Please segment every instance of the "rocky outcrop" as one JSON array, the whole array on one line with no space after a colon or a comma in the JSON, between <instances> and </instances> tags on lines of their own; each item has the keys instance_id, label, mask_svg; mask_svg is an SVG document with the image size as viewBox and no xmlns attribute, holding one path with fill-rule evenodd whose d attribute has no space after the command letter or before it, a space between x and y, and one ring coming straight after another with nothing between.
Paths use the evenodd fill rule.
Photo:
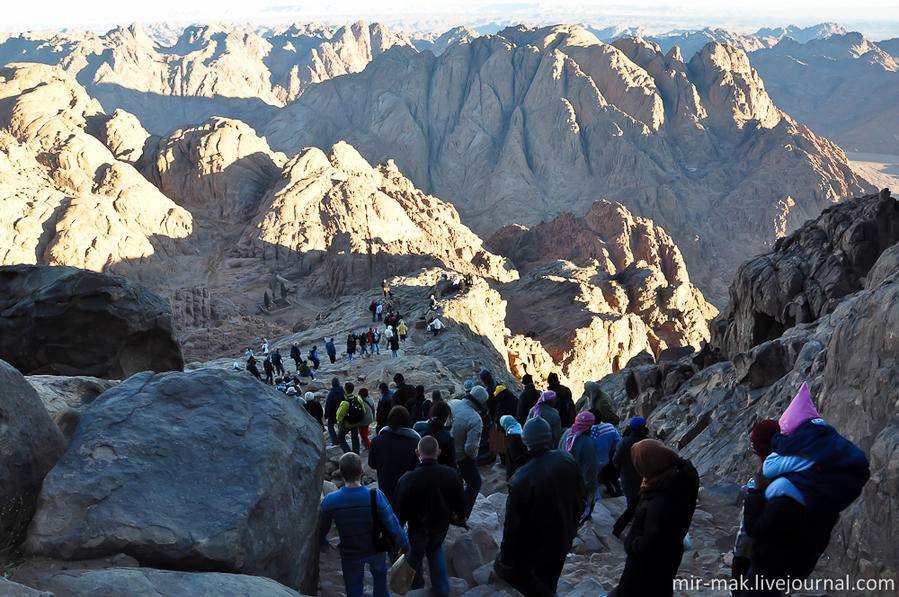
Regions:
<instances>
[{"instance_id":1,"label":"rocky outcrop","mask_svg":"<svg viewBox=\"0 0 899 597\"><path fill-rule=\"evenodd\" d=\"M825 210L820 217L807 223L795 233L777 242L773 251L750 260L740 267L730 290L731 300L727 309L713 325L713 343L730 355L744 352L759 344L778 337L792 326L817 320L833 310L842 298L863 288L866 276L885 249L899 240L899 203L885 190L879 194L854 199Z\"/></svg>"},{"instance_id":2,"label":"rocky outcrop","mask_svg":"<svg viewBox=\"0 0 899 597\"><path fill-rule=\"evenodd\" d=\"M213 118L199 125L179 129L151 144L143 154L144 173L167 196L178 198L180 204L195 210L201 210L210 216L232 222L241 222L254 212L261 197L279 176L286 160L285 155L272 152L265 141L257 136L254 130L243 122L219 118Z\"/></svg>"},{"instance_id":3,"label":"rocky outcrop","mask_svg":"<svg viewBox=\"0 0 899 597\"><path fill-rule=\"evenodd\" d=\"M583 215L598 196L622 203L635 214L664 224L681 249L695 281L715 303L725 303L722 274L839 199L872 189L852 172L841 150L790 120L774 106L742 51L715 44L687 65L675 54L667 56L654 44L642 44L639 56L616 46L605 46L581 27L561 26L536 29L508 28L497 34L454 45L438 57L395 48L374 60L364 71L315 85L263 129L274 149L294 152L304 146L328 146L344 138L373 163L393 158L416 186L454 204L466 222L479 234L488 235L507 223L531 226L565 212ZM345 108L337 113L332 108L338 101Z\"/></svg>"},{"instance_id":4,"label":"rocky outcrop","mask_svg":"<svg viewBox=\"0 0 899 597\"><path fill-rule=\"evenodd\" d=\"M24 585L7 580L4 578L0 577L0 593L7 597L56 597L53 593L33 589Z\"/></svg>"},{"instance_id":5,"label":"rocky outcrop","mask_svg":"<svg viewBox=\"0 0 899 597\"><path fill-rule=\"evenodd\" d=\"M25 531L35 509L38 494L44 477L56 463L65 450L65 441L34 390L18 371L4 361L0 361L0 386L3 390L0 394L0 505L0 549L7 551L16 546L24 537Z\"/></svg>"},{"instance_id":6,"label":"rocky outcrop","mask_svg":"<svg viewBox=\"0 0 899 597\"><path fill-rule=\"evenodd\" d=\"M131 597L158 597L162 595L190 595L194 597L216 597L224 595L236 597L299 597L300 594L270 579L262 577L211 572L202 573L159 570L148 568L108 568L93 570L63 570L39 579L36 586L59 597L94 597L98 595L127 595Z\"/></svg>"},{"instance_id":7,"label":"rocky outcrop","mask_svg":"<svg viewBox=\"0 0 899 597\"><path fill-rule=\"evenodd\" d=\"M504 259L485 250L480 239L464 225L453 207L416 189L391 163L374 169L347 143L337 143L327 155L319 149L307 149L286 164L279 181L261 200L257 214L241 239L239 249L243 255L291 263L298 259L301 275L316 274L307 290L337 294L349 288L369 288L380 283L380 279L430 266L440 266L464 273L487 276L503 282L518 277Z\"/></svg>"},{"instance_id":8,"label":"rocky outcrop","mask_svg":"<svg viewBox=\"0 0 899 597\"><path fill-rule=\"evenodd\" d=\"M147 289L122 277L86 271L68 267L3 266L0 272L0 355L25 374L82 375L121 379L143 370L163 371L183 369L181 349L173 334L170 309L164 301Z\"/></svg>"},{"instance_id":9,"label":"rocky outcrop","mask_svg":"<svg viewBox=\"0 0 899 597\"><path fill-rule=\"evenodd\" d=\"M308 514L317 508L321 482L321 437L312 418L293 400L243 374L207 370L190 373L140 373L98 397L82 417L66 455L45 480L26 545L28 552L66 559L82 559L124 552L142 562L176 569L227 571L265 576L308 592L315 590L317 561L316 518Z\"/></svg>"},{"instance_id":10,"label":"rocky outcrop","mask_svg":"<svg viewBox=\"0 0 899 597\"><path fill-rule=\"evenodd\" d=\"M709 338L707 323L718 312L691 283L680 252L665 231L643 218L636 218L620 204L597 200L582 219L568 213L528 230L520 226L507 227L496 233L488 242L488 246L511 259L523 274L520 281L502 287L502 295L509 302L507 324L513 333L534 337L569 379L579 386L585 381L619 370L635 355L646 349L655 355L671 347L698 347Z\"/></svg>"},{"instance_id":11,"label":"rocky outcrop","mask_svg":"<svg viewBox=\"0 0 899 597\"><path fill-rule=\"evenodd\" d=\"M192 25L175 31L171 43L159 43L139 24L116 28L102 35L89 32L40 33L31 32L0 38L0 65L13 61L31 61L58 65L87 86L91 94L110 110L123 109L138 116L143 125L153 133L162 135L181 125L203 121L214 116L237 118L260 127L277 107L295 99L311 84L337 76L362 70L372 58L395 46L410 46L409 40L382 25L358 23L338 28L309 24L275 28L260 34L244 27L215 24Z\"/></svg>"},{"instance_id":12,"label":"rocky outcrop","mask_svg":"<svg viewBox=\"0 0 899 597\"><path fill-rule=\"evenodd\" d=\"M95 398L119 383L117 380L102 379L94 377L68 377L52 375L33 375L26 378L28 382L36 391L48 413L60 429L67 440L71 438L76 428L82 412L89 407Z\"/></svg>"},{"instance_id":13,"label":"rocky outcrop","mask_svg":"<svg viewBox=\"0 0 899 597\"><path fill-rule=\"evenodd\" d=\"M86 131L106 119L96 100L89 97L80 85L57 68L33 64L12 64L0 69L0 264L29 264L69 265L99 271L166 256L183 254L183 246L178 242L192 233L192 216L162 194L130 165L117 159L98 139ZM115 143L117 155L132 155L134 145Z\"/></svg>"},{"instance_id":14,"label":"rocky outcrop","mask_svg":"<svg viewBox=\"0 0 899 597\"><path fill-rule=\"evenodd\" d=\"M794 288L821 292L828 297L812 321L791 325L766 341L732 355L731 360L705 366L714 352L707 348L673 363L635 364L601 381L625 416L637 414L647 417L650 429L689 458L708 482L743 481L757 469L757 461L745 451L745 443L734 439L747 436L755 422L763 418L778 418L803 382L809 385L823 418L868 453L873 476L859 499L844 512L831 540L827 573L833 576L838 570L858 577L893 577L897 570L887 545L899 529L890 514L897 504L895 456L899 440L895 415L899 406L894 389L899 381L899 346L894 331L899 317L899 243L883 249L880 244L894 227L895 202L885 194L860 198L825 211L819 218L779 243L776 251L747 262L740 274L761 260L768 260L772 272L799 272ZM790 286L780 284L776 275L742 278L748 296L781 296ZM826 284L808 271L828 271L834 278Z\"/></svg>"}]
</instances>

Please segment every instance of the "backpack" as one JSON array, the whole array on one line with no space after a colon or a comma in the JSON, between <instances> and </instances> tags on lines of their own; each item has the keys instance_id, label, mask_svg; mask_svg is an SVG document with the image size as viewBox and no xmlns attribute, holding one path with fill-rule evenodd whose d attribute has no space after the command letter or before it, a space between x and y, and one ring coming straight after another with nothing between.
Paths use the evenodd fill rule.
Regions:
<instances>
[{"instance_id":1,"label":"backpack","mask_svg":"<svg viewBox=\"0 0 899 597\"><path fill-rule=\"evenodd\" d=\"M361 422L365 415L365 406L361 399L354 395L346 397L349 406L347 411L344 416L344 422L355 425Z\"/></svg>"}]
</instances>

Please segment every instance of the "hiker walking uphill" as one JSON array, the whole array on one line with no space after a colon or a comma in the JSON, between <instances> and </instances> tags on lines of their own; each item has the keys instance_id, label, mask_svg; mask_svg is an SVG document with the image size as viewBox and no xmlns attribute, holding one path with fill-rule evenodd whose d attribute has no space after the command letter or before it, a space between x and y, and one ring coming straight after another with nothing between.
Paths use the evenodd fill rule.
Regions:
<instances>
[{"instance_id":1,"label":"hiker walking uphill","mask_svg":"<svg viewBox=\"0 0 899 597\"><path fill-rule=\"evenodd\" d=\"M409 548L409 543L386 498L379 490L365 488L361 483L362 463L358 455L351 452L342 456L337 464L345 483L344 487L324 498L321 504L320 544L327 549L327 536L332 524L336 524L340 541L338 547L340 552L343 577L347 597L362 597L365 565L369 567L373 578L373 597L389 597L388 578L387 550L406 552ZM375 546L375 518L380 529L385 529L391 546Z\"/></svg>"},{"instance_id":2,"label":"hiker walking uphill","mask_svg":"<svg viewBox=\"0 0 899 597\"><path fill-rule=\"evenodd\" d=\"M332 445L339 446L338 435L336 427L338 425L337 414L339 408L344 398L345 394L338 378L334 377L331 381L331 387L327 395L325 407L325 417L327 424L329 437Z\"/></svg>"},{"instance_id":3,"label":"hiker walking uphill","mask_svg":"<svg viewBox=\"0 0 899 597\"><path fill-rule=\"evenodd\" d=\"M633 516L631 527L624 541L627 558L624 570L617 586L609 595L616 597L672 596L673 592L673 581L680 565L684 548L683 541L689 529L695 508L699 484L698 474L692 464L656 439L645 439L635 444L631 450L635 469L643 478L639 500L623 514L622 518Z\"/></svg>"},{"instance_id":4,"label":"hiker walking uphill","mask_svg":"<svg viewBox=\"0 0 899 597\"><path fill-rule=\"evenodd\" d=\"M415 453L420 437L412 428L412 423L408 412L403 406L395 406L391 409L388 419L388 425L372 441L368 457L368 465L377 472L378 487L387 497L389 501L393 503L393 495L397 482L403 474L415 468L418 463Z\"/></svg>"},{"instance_id":5,"label":"hiker walking uphill","mask_svg":"<svg viewBox=\"0 0 899 597\"><path fill-rule=\"evenodd\" d=\"M584 519L591 514L598 487L599 469L598 465L599 457L595 442L589 435L595 421L594 415L588 411L579 413L571 428L567 430L562 437L558 448L569 454L579 464L587 494L585 506Z\"/></svg>"},{"instance_id":6,"label":"hiker walking uphill","mask_svg":"<svg viewBox=\"0 0 899 597\"><path fill-rule=\"evenodd\" d=\"M482 483L477 464L478 451L483 427L481 416L481 410L485 407L488 397L486 389L481 386L474 386L471 391L459 399L450 401L449 405L451 409L454 421L452 433L454 438L457 464L465 484L467 512L469 515L475 502Z\"/></svg>"},{"instance_id":7,"label":"hiker walking uphill","mask_svg":"<svg viewBox=\"0 0 899 597\"><path fill-rule=\"evenodd\" d=\"M344 452L350 452L350 447L346 440L347 433L351 434L352 447L352 451L358 454L360 450L360 437L358 428L364 419L365 415L365 403L361 398L353 393L354 389L354 385L347 381L344 385L345 395L337 411L337 422L340 428L338 438L339 443Z\"/></svg>"},{"instance_id":8,"label":"hiker walking uphill","mask_svg":"<svg viewBox=\"0 0 899 597\"><path fill-rule=\"evenodd\" d=\"M374 300L372 300L368 308L371 313L372 318L372 322L376 322L376 315L378 303Z\"/></svg>"},{"instance_id":9,"label":"hiker walking uphill","mask_svg":"<svg viewBox=\"0 0 899 597\"><path fill-rule=\"evenodd\" d=\"M306 411L315 418L322 430L324 430L324 425L323 421L324 413L322 406L317 400L313 392L306 392L304 396L304 401L303 405Z\"/></svg>"},{"instance_id":10,"label":"hiker walking uphill","mask_svg":"<svg viewBox=\"0 0 899 597\"><path fill-rule=\"evenodd\" d=\"M247 359L246 364L246 370L250 372L257 380L262 381L260 373L256 365L256 360L251 352Z\"/></svg>"},{"instance_id":11,"label":"hiker walking uphill","mask_svg":"<svg viewBox=\"0 0 899 597\"><path fill-rule=\"evenodd\" d=\"M579 520L584 510L586 492L579 467L569 454L551 449L552 433L546 421L538 417L528 421L524 427L523 440L529 451L530 458L526 464L516 472L509 485L501 546L494 565L496 574L527 597L549 597L555 595L559 577L577 532ZM650 592L643 597L655 597Z\"/></svg>"},{"instance_id":12,"label":"hiker walking uphill","mask_svg":"<svg viewBox=\"0 0 899 597\"><path fill-rule=\"evenodd\" d=\"M312 346L311 350L309 351L308 358L313 364L313 369L318 369L320 365L320 359L319 359L316 346Z\"/></svg>"},{"instance_id":13,"label":"hiker walking uphill","mask_svg":"<svg viewBox=\"0 0 899 597\"><path fill-rule=\"evenodd\" d=\"M440 452L437 458L439 463L455 468L457 467L454 438L451 432L446 426L451 416L449 404L441 400L433 402L430 408L428 420L416 423L413 428L422 436L432 436L438 441Z\"/></svg>"},{"instance_id":14,"label":"hiker walking uphill","mask_svg":"<svg viewBox=\"0 0 899 597\"><path fill-rule=\"evenodd\" d=\"M387 419L392 406L392 397L393 393L385 382L381 382L378 387L380 393L377 405L375 418L376 422L376 434L380 433L383 428L387 426Z\"/></svg>"},{"instance_id":15,"label":"hiker walking uphill","mask_svg":"<svg viewBox=\"0 0 899 597\"><path fill-rule=\"evenodd\" d=\"M397 387L392 396L392 402L393 406L406 406L407 402L415 398L415 387L405 382L405 378L400 372L394 375L393 380Z\"/></svg>"},{"instance_id":16,"label":"hiker walking uphill","mask_svg":"<svg viewBox=\"0 0 899 597\"><path fill-rule=\"evenodd\" d=\"M397 326L397 334L399 335L399 339L404 343L405 343L408 331L408 327L402 318Z\"/></svg>"},{"instance_id":17,"label":"hiker walking uphill","mask_svg":"<svg viewBox=\"0 0 899 597\"><path fill-rule=\"evenodd\" d=\"M614 425L618 425L620 419L614 408L612 401L608 394L601 389L598 383L594 382L586 382L584 385L584 394L578 403L583 403L582 409L591 410L597 417L597 422L605 422Z\"/></svg>"},{"instance_id":18,"label":"hiker walking uphill","mask_svg":"<svg viewBox=\"0 0 899 597\"><path fill-rule=\"evenodd\" d=\"M408 520L408 535L410 546L408 557L409 564L415 571L415 578L411 587L415 589L424 587L423 560L427 556L433 593L442 597L449 597L450 587L442 546L452 519L464 520L467 511L461 478L456 469L439 464L438 457L440 450L436 439L427 435L419 441L416 451L420 464L413 470L406 473L400 478L394 493L395 511L401 526Z\"/></svg>"},{"instance_id":19,"label":"hiker walking uphill","mask_svg":"<svg viewBox=\"0 0 899 597\"><path fill-rule=\"evenodd\" d=\"M264 382L269 385L273 385L274 381L274 367L269 356L268 356L263 359L263 367L265 374L265 378Z\"/></svg>"},{"instance_id":20,"label":"hiker walking uphill","mask_svg":"<svg viewBox=\"0 0 899 597\"><path fill-rule=\"evenodd\" d=\"M562 432L560 417L555 407L555 403L556 397L554 392L547 391L542 393L540 398L537 403L531 410L527 418L530 419L540 417L546 420L552 431L552 442L554 446L558 445Z\"/></svg>"},{"instance_id":21,"label":"hiker walking uphill","mask_svg":"<svg viewBox=\"0 0 899 597\"><path fill-rule=\"evenodd\" d=\"M369 449L371 442L369 438L370 426L374 421L375 413L376 408L373 399L369 396L369 392L367 388L360 388L358 394L365 404L365 414L358 427L360 434L361 443L364 448Z\"/></svg>"},{"instance_id":22,"label":"hiker walking uphill","mask_svg":"<svg viewBox=\"0 0 899 597\"><path fill-rule=\"evenodd\" d=\"M390 286L387 280L383 278L381 285L382 285L382 289L383 295L386 298L392 298L392 295Z\"/></svg>"}]
</instances>

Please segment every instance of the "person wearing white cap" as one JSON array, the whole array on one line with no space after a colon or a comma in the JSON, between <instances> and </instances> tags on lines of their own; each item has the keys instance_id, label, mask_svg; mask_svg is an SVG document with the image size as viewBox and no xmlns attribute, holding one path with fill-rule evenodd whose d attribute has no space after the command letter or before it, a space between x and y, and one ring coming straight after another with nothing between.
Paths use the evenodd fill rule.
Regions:
<instances>
[{"instance_id":1,"label":"person wearing white cap","mask_svg":"<svg viewBox=\"0 0 899 597\"><path fill-rule=\"evenodd\" d=\"M324 429L323 419L324 417L324 413L323 408L316 398L313 392L310 391L305 393L304 397L305 399L303 405L307 412L314 418L315 418L321 428Z\"/></svg>"}]
</instances>

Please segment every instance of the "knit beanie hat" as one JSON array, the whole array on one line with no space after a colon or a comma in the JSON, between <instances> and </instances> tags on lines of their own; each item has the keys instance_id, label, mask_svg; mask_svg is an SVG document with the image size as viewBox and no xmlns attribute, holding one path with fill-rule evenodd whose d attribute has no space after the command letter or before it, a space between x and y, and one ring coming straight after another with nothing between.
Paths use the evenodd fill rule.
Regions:
<instances>
[{"instance_id":1,"label":"knit beanie hat","mask_svg":"<svg viewBox=\"0 0 899 597\"><path fill-rule=\"evenodd\" d=\"M506 389L507 388L503 385L497 385L494 391L494 396L496 396Z\"/></svg>"},{"instance_id":2,"label":"knit beanie hat","mask_svg":"<svg viewBox=\"0 0 899 597\"><path fill-rule=\"evenodd\" d=\"M291 396L295 396L297 392L295 388L291 386L286 389L286 395Z\"/></svg>"},{"instance_id":3,"label":"knit beanie hat","mask_svg":"<svg viewBox=\"0 0 899 597\"><path fill-rule=\"evenodd\" d=\"M306 401L314 401L315 397L314 393L310 391L305 393L304 397Z\"/></svg>"},{"instance_id":4,"label":"knit beanie hat","mask_svg":"<svg viewBox=\"0 0 899 597\"><path fill-rule=\"evenodd\" d=\"M771 419L764 419L756 423L751 431L750 440L753 452L757 455L764 458L771 454L771 441L774 435L781 430L777 422Z\"/></svg>"},{"instance_id":5,"label":"knit beanie hat","mask_svg":"<svg viewBox=\"0 0 899 597\"><path fill-rule=\"evenodd\" d=\"M634 429L638 429L642 427L645 427L646 423L644 418L638 416L632 418L629 423L629 427Z\"/></svg>"},{"instance_id":6,"label":"knit beanie hat","mask_svg":"<svg viewBox=\"0 0 899 597\"><path fill-rule=\"evenodd\" d=\"M364 398L369 396L369 392L367 388L361 388L357 391L359 396Z\"/></svg>"},{"instance_id":7,"label":"knit beanie hat","mask_svg":"<svg viewBox=\"0 0 899 597\"><path fill-rule=\"evenodd\" d=\"M531 375L529 374L525 374L521 379L521 383L524 385L529 385L533 384L533 379Z\"/></svg>"},{"instance_id":8,"label":"knit beanie hat","mask_svg":"<svg viewBox=\"0 0 899 597\"><path fill-rule=\"evenodd\" d=\"M522 428L518 421L511 415L503 415L500 419L500 425L504 428L506 435L522 435Z\"/></svg>"},{"instance_id":9,"label":"knit beanie hat","mask_svg":"<svg viewBox=\"0 0 899 597\"><path fill-rule=\"evenodd\" d=\"M549 446L552 441L552 431L548 422L539 416L528 420L524 426L522 436L522 440L526 447L533 448L545 446Z\"/></svg>"},{"instance_id":10,"label":"knit beanie hat","mask_svg":"<svg viewBox=\"0 0 899 597\"><path fill-rule=\"evenodd\" d=\"M470 393L473 399L481 405L485 404L488 399L488 393L486 389L482 386L478 385L473 387Z\"/></svg>"},{"instance_id":11,"label":"knit beanie hat","mask_svg":"<svg viewBox=\"0 0 899 597\"><path fill-rule=\"evenodd\" d=\"M463 384L463 389L466 393L470 393L474 386L474 382L470 380L466 380Z\"/></svg>"}]
</instances>

